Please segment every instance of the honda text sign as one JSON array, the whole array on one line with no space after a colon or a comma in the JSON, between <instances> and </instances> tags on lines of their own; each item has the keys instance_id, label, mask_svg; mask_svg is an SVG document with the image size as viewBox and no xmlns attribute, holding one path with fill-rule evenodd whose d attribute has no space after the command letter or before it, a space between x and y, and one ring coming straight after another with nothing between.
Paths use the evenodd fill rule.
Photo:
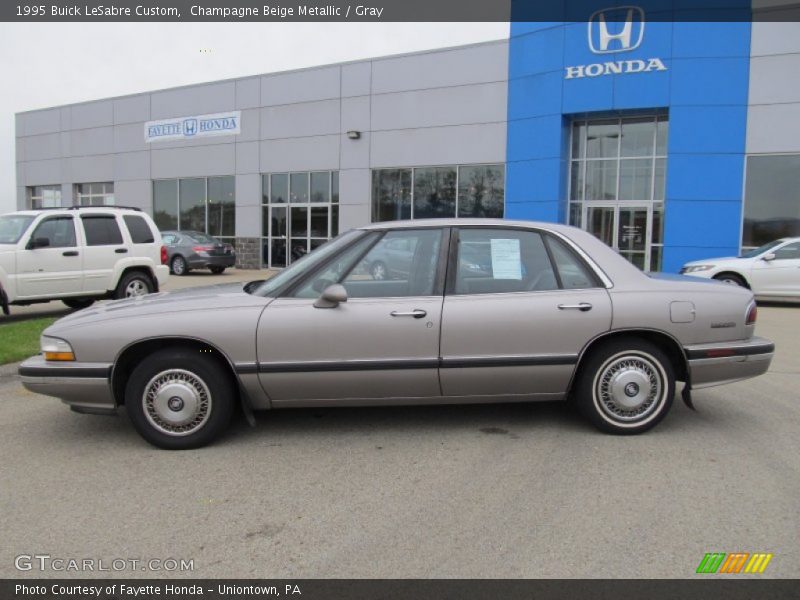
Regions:
<instances>
[{"instance_id":1,"label":"honda text sign","mask_svg":"<svg viewBox=\"0 0 800 600\"><path fill-rule=\"evenodd\" d=\"M241 131L241 111L233 111L235 112L210 114L187 117L182 117L146 122L144 128L144 136L147 143L162 141L182 139L191 139L197 137L225 135L238 135Z\"/></svg>"}]
</instances>

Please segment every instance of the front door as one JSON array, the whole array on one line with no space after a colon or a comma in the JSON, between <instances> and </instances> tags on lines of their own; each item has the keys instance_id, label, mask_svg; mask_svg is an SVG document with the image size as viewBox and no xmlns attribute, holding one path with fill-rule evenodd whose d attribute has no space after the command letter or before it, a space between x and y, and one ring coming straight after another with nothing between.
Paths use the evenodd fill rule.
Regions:
<instances>
[{"instance_id":1,"label":"front door","mask_svg":"<svg viewBox=\"0 0 800 600\"><path fill-rule=\"evenodd\" d=\"M586 225L586 229L605 243L620 253L624 257L642 270L649 270L651 262L652 226L653 219L652 206L646 206L621 203L615 204L585 203L583 208L586 212L583 221Z\"/></svg>"},{"instance_id":2,"label":"front door","mask_svg":"<svg viewBox=\"0 0 800 600\"><path fill-rule=\"evenodd\" d=\"M441 349L442 363L440 373L443 394L447 397L516 396L523 399L531 397L556 398L563 394L574 371L580 351L595 336L609 329L611 321L611 303L608 293L595 273L563 241L552 235L528 229L499 228L459 228L455 274L450 276L444 305Z\"/></svg>"},{"instance_id":3,"label":"front door","mask_svg":"<svg viewBox=\"0 0 800 600\"><path fill-rule=\"evenodd\" d=\"M27 248L18 251L17 259L19 296L27 298L57 296L81 293L83 273L83 257L77 244L75 225L73 216L55 216L46 218L40 222L30 236ZM30 247L30 240L47 239L49 245L42 247Z\"/></svg>"},{"instance_id":4,"label":"front door","mask_svg":"<svg viewBox=\"0 0 800 600\"><path fill-rule=\"evenodd\" d=\"M330 265L315 273L268 306L259 323L257 335L257 358L261 382L274 405L322 404L333 401L356 404L361 400L413 399L422 402L435 400L441 396L438 375L439 339L442 305L441 253L446 250L446 230L427 228L370 234L339 255ZM313 305L324 288L339 282L347 289L348 299L334 308L318 308ZM401 267L392 263L391 247L403 239L413 254L410 266ZM387 270L375 270L374 264L385 263Z\"/></svg>"}]
</instances>

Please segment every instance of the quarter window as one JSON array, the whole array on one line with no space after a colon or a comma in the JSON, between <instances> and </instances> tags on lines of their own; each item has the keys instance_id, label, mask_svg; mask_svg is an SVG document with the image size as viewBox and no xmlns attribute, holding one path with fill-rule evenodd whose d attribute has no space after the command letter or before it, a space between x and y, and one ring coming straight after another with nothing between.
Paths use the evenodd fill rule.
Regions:
<instances>
[{"instance_id":1,"label":"quarter window","mask_svg":"<svg viewBox=\"0 0 800 600\"><path fill-rule=\"evenodd\" d=\"M82 221L88 246L117 245L123 242L121 232L115 217L111 216L83 216Z\"/></svg>"},{"instance_id":2,"label":"quarter window","mask_svg":"<svg viewBox=\"0 0 800 600\"><path fill-rule=\"evenodd\" d=\"M53 248L76 247L76 239L73 217L56 217L44 220L37 226L30 239L43 238L49 239L49 247Z\"/></svg>"},{"instance_id":3,"label":"quarter window","mask_svg":"<svg viewBox=\"0 0 800 600\"><path fill-rule=\"evenodd\" d=\"M134 215L124 215L123 219L131 236L132 242L135 244L155 243L154 235L146 221L143 217Z\"/></svg>"}]
</instances>

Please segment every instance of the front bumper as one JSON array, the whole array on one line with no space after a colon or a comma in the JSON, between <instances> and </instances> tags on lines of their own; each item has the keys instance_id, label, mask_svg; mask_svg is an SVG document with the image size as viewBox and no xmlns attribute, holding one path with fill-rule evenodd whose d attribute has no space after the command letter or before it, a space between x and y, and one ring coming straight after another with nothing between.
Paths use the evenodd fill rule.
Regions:
<instances>
[{"instance_id":1,"label":"front bumper","mask_svg":"<svg viewBox=\"0 0 800 600\"><path fill-rule=\"evenodd\" d=\"M97 414L116 414L116 406L110 382L111 364L107 363L47 362L40 354L21 363L18 370L23 386L32 392L59 398L77 412Z\"/></svg>"},{"instance_id":2,"label":"front bumper","mask_svg":"<svg viewBox=\"0 0 800 600\"><path fill-rule=\"evenodd\" d=\"M685 347L690 375L691 388L695 389L739 381L764 374L768 369L774 354L774 343L764 338L754 337L747 340L696 345Z\"/></svg>"}]
</instances>

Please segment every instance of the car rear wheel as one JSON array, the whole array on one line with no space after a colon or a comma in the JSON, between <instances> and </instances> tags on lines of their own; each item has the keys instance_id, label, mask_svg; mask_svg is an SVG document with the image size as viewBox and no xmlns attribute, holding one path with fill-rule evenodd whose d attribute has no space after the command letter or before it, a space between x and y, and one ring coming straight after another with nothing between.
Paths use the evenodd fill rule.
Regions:
<instances>
[{"instance_id":1,"label":"car rear wheel","mask_svg":"<svg viewBox=\"0 0 800 600\"><path fill-rule=\"evenodd\" d=\"M636 434L649 430L661 421L670 410L675 392L675 380L673 366L663 351L652 343L636 338L624 338L604 344L590 354L581 368L574 390L578 408L599 430L616 434Z\"/></svg>"},{"instance_id":2,"label":"car rear wheel","mask_svg":"<svg viewBox=\"0 0 800 600\"><path fill-rule=\"evenodd\" d=\"M68 307L75 310L80 310L88 307L92 305L96 300L89 298L71 298L69 299L62 299L62 302Z\"/></svg>"},{"instance_id":3,"label":"car rear wheel","mask_svg":"<svg viewBox=\"0 0 800 600\"><path fill-rule=\"evenodd\" d=\"M123 276L118 285L115 291L114 297L118 299L131 298L145 295L154 292L154 286L152 281L148 275L139 271L133 271Z\"/></svg>"},{"instance_id":4,"label":"car rear wheel","mask_svg":"<svg viewBox=\"0 0 800 600\"><path fill-rule=\"evenodd\" d=\"M235 405L235 387L231 374L212 356L185 349L164 349L144 359L132 372L125 389L125 405L134 427L145 440L158 447L166 449L189 449L204 446L219 436L228 427Z\"/></svg>"},{"instance_id":5,"label":"car rear wheel","mask_svg":"<svg viewBox=\"0 0 800 600\"><path fill-rule=\"evenodd\" d=\"M743 278L733 273L722 273L722 274L715 276L714 279L721 282L742 287L747 287L743 279Z\"/></svg>"},{"instance_id":6,"label":"car rear wheel","mask_svg":"<svg viewBox=\"0 0 800 600\"><path fill-rule=\"evenodd\" d=\"M212 266L208 269L212 272L210 273L217 275L221 274L225 271L225 267L217 266Z\"/></svg>"},{"instance_id":7,"label":"car rear wheel","mask_svg":"<svg viewBox=\"0 0 800 600\"><path fill-rule=\"evenodd\" d=\"M181 256L175 256L171 262L171 267L172 273L179 276L186 275L189 270L186 263L185 259Z\"/></svg>"}]
</instances>

